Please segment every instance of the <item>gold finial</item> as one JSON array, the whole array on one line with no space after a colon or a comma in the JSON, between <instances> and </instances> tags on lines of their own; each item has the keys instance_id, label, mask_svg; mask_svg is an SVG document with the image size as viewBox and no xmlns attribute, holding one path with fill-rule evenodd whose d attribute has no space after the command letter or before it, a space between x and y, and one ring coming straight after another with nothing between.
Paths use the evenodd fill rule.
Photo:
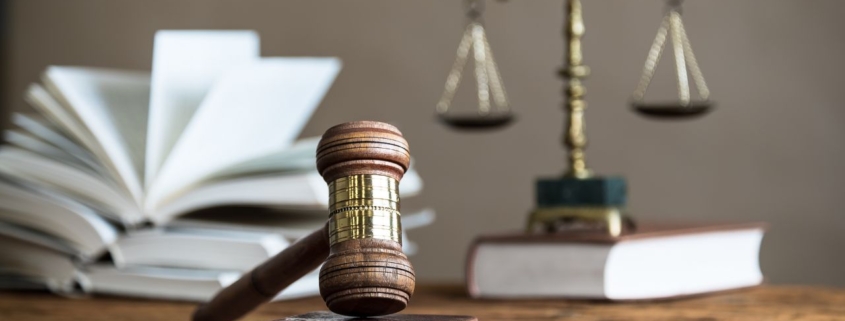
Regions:
<instances>
[{"instance_id":1,"label":"gold finial","mask_svg":"<svg viewBox=\"0 0 845 321\"><path fill-rule=\"evenodd\" d=\"M586 89L581 80L587 77L590 72L589 68L583 64L583 59L581 47L581 39L585 33L580 0L567 0L566 9L566 17L564 35L567 46L565 53L564 65L560 71L560 75L565 81L565 91L566 97L565 108L568 114L563 140L565 146L568 151L569 164L565 175L580 178L590 177L590 170L587 168L585 158L586 141L584 113L587 105L584 99Z\"/></svg>"}]
</instances>

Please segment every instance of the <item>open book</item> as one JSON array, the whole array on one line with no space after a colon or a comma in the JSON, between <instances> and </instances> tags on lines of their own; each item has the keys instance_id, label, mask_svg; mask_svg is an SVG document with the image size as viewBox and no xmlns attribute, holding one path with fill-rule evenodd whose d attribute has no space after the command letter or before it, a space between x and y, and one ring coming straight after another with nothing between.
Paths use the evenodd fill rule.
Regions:
<instances>
[{"instance_id":1,"label":"open book","mask_svg":"<svg viewBox=\"0 0 845 321\"><path fill-rule=\"evenodd\" d=\"M328 187L315 168L318 137L296 139L340 71L341 63L337 58L260 58L258 36L252 31L161 31L156 34L151 73L86 67L49 66L39 82L29 86L24 97L34 112L13 114L14 128L5 132L6 143L0 151L0 285L34 280L57 292L71 292L74 285L98 292L202 301L242 273L282 250L301 235L324 224L328 214ZM403 198L421 192L422 180L412 169L399 184ZM181 219L187 214L219 207L245 207L222 217ZM262 221L263 231L255 228L257 208L272 210L272 216L285 217L294 212L298 219ZM290 290L284 297L313 294L317 292L316 275L301 282L306 288ZM422 225L429 224L433 213L417 216ZM159 292L160 285L171 285L169 292ZM416 246L407 242L410 251Z\"/></svg>"},{"instance_id":2,"label":"open book","mask_svg":"<svg viewBox=\"0 0 845 321\"><path fill-rule=\"evenodd\" d=\"M43 74L42 85L34 84L27 89L26 100L40 115L15 115L13 121L19 128L6 134L8 141L19 148L4 147L0 153L0 169L8 175L19 177L55 189L97 209L108 218L129 226L148 221L161 225L186 212L220 204L250 204L321 208L327 201L326 185L313 166L317 138L295 141L300 131L316 108L340 69L340 62L334 58L259 58L257 35L249 31L206 32L202 31L162 31L157 34L152 73L73 67L50 66ZM403 192L419 190L419 181L413 173L404 181Z\"/></svg>"},{"instance_id":3,"label":"open book","mask_svg":"<svg viewBox=\"0 0 845 321\"><path fill-rule=\"evenodd\" d=\"M276 235L244 232L228 232L242 235L228 238L219 237L221 233L162 233L158 231L145 231L133 236L123 238L112 255L131 255L127 257L115 258L116 265L105 263L83 264L74 259L75 251L65 246L64 242L48 234L0 222L0 289L15 289L46 288L56 293L71 294L81 291L174 300L207 301L218 291L236 281L242 273L249 270L278 252L285 244ZM298 281L277 296L276 300L296 298L318 294L318 276L316 270ZM155 244L166 241L168 247L178 247L173 251L164 251ZM161 260L180 253L183 257L176 260ZM160 239L153 238L150 234L160 234ZM215 250L219 251L214 255L207 255ZM206 262L198 258L210 258ZM164 263L160 267L152 263Z\"/></svg>"}]
</instances>

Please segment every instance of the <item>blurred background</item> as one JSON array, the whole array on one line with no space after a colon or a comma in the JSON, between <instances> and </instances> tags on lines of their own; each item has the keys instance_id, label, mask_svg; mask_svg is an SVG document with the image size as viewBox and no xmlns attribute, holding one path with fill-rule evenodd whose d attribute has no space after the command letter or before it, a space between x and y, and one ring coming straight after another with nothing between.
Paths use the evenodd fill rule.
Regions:
<instances>
[{"instance_id":1,"label":"blurred background","mask_svg":"<svg viewBox=\"0 0 845 321\"><path fill-rule=\"evenodd\" d=\"M344 61L344 69L301 136L319 135L332 124L365 118L397 124L410 142L416 165L426 185L422 196L407 200L406 207L434 206L439 216L433 225L411 232L421 249L412 259L421 282L462 281L465 253L472 239L479 234L522 228L533 203L534 178L560 174L563 168L561 93L562 82L554 76L562 58L562 0L516 0L488 3L486 14L487 31L518 121L504 130L481 134L454 132L435 121L434 110L466 22L462 0L393 1L389 0L330 1L326 0L157 0L135 1L83 0L11 0L3 2L2 101L4 125L9 111L24 109L22 95L27 84L36 81L47 65L73 65L150 70L154 32L160 29L255 29L260 35L263 56L338 56ZM587 32L584 42L585 63L593 70L588 83L588 165L598 173L624 175L629 180L629 211L639 220L764 221L772 224L762 246L761 263L766 279L773 283L800 283L845 286L843 191L845 187L845 114L841 94L845 71L844 2L835 0L738 0L686 1L684 14L687 32L718 107L714 113L695 121L661 122L640 118L629 110L628 101L665 8L663 0L585 0L583 9ZM656 96L674 93L669 61L664 61L652 86ZM467 83L457 97L454 105L472 107L473 84Z\"/></svg>"}]
</instances>

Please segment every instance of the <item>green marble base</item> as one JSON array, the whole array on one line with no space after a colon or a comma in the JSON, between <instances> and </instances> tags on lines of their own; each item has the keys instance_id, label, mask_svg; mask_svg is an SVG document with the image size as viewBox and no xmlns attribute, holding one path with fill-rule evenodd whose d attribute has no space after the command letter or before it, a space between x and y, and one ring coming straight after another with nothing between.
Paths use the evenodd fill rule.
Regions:
<instances>
[{"instance_id":1,"label":"green marble base","mask_svg":"<svg viewBox=\"0 0 845 321\"><path fill-rule=\"evenodd\" d=\"M580 207L590 206L611 207L624 207L627 200L627 185L624 177L594 177L582 179L564 177L562 178L556 178L538 179L536 182L536 200L538 208L559 207L565 206Z\"/></svg>"},{"instance_id":2,"label":"green marble base","mask_svg":"<svg viewBox=\"0 0 845 321\"><path fill-rule=\"evenodd\" d=\"M613 237L623 234L623 230L635 228L633 221L623 213L627 199L627 185L624 177L593 177L581 179L571 177L542 178L536 181L536 198L537 206L528 217L527 232L532 233L538 231L558 231L561 227L570 228L585 224L592 229L597 227Z\"/></svg>"}]
</instances>

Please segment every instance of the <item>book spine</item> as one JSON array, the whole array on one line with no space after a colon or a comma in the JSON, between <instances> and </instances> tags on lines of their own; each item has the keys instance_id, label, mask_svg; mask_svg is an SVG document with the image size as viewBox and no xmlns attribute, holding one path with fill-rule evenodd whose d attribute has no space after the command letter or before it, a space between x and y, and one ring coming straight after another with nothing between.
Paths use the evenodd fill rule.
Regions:
<instances>
[{"instance_id":1,"label":"book spine","mask_svg":"<svg viewBox=\"0 0 845 321\"><path fill-rule=\"evenodd\" d=\"M480 294L476 283L475 274L475 262L479 246L482 241L482 238L475 238L471 244L468 250L467 255L465 266L465 273L466 287L468 295L472 298L479 298Z\"/></svg>"}]
</instances>

